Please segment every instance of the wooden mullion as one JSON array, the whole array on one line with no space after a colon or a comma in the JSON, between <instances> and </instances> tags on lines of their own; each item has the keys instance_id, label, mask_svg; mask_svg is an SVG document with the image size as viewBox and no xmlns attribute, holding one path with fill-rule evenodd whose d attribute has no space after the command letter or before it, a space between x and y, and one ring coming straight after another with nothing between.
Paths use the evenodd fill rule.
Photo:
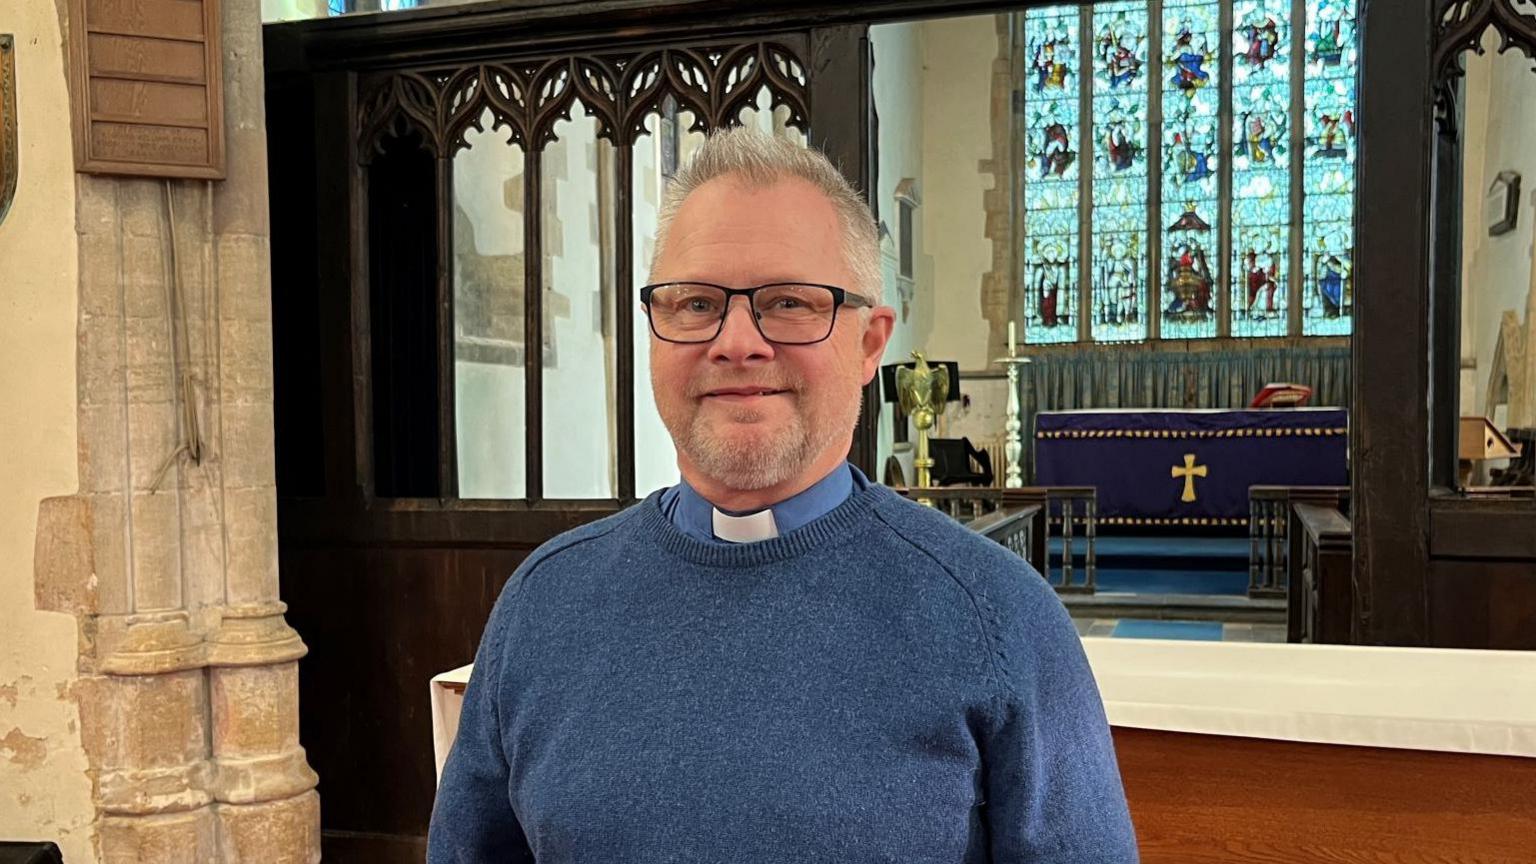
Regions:
<instances>
[{"instance_id":1,"label":"wooden mullion","mask_svg":"<svg viewBox=\"0 0 1536 864\"><path fill-rule=\"evenodd\" d=\"M875 117L871 87L873 60L866 24L858 23L810 30L808 60L806 64L809 127L808 142L826 154L855 189L865 194L874 215L878 220L878 167ZM854 431L849 459L870 477L878 477L876 462L878 444L879 400L878 379L872 379L864 388L859 421Z\"/></svg>"},{"instance_id":2,"label":"wooden mullion","mask_svg":"<svg viewBox=\"0 0 1536 864\"><path fill-rule=\"evenodd\" d=\"M370 257L372 222L370 216L371 196L379 191L372 188L368 168L362 164L355 139L349 136L349 166L354 194L349 212L350 220L352 277L350 285L351 321L351 393L354 407L352 430L354 469L360 494L364 500L374 500L377 489L373 431L374 424L372 344L372 264ZM348 83L348 106L356 112L357 100L356 75Z\"/></svg>"},{"instance_id":3,"label":"wooden mullion","mask_svg":"<svg viewBox=\"0 0 1536 864\"><path fill-rule=\"evenodd\" d=\"M633 236L632 211L633 141L616 147L615 232L615 279L614 290L617 397L616 413L617 439L617 482L616 497L621 504L634 500L636 487L635 388L635 348L633 334L635 307L632 240Z\"/></svg>"},{"instance_id":4,"label":"wooden mullion","mask_svg":"<svg viewBox=\"0 0 1536 864\"><path fill-rule=\"evenodd\" d=\"M1459 422L1462 251L1461 227L1463 216L1463 160L1462 130L1452 134L1437 130L1431 141L1429 211L1442 220L1432 232L1426 301L1428 326L1425 341L1428 358L1428 488L1454 491L1460 487L1458 450Z\"/></svg>"},{"instance_id":5,"label":"wooden mullion","mask_svg":"<svg viewBox=\"0 0 1536 864\"><path fill-rule=\"evenodd\" d=\"M525 427L525 496L529 502L537 502L543 499L542 467L543 417L542 359L543 309L542 189L541 148L530 146L524 157L524 245L524 301Z\"/></svg>"},{"instance_id":6,"label":"wooden mullion","mask_svg":"<svg viewBox=\"0 0 1536 864\"><path fill-rule=\"evenodd\" d=\"M458 498L456 418L453 270L454 263L452 225L453 211L452 158L444 153L436 157L436 237L438 254L436 262L436 305L438 426L438 497L444 500Z\"/></svg>"},{"instance_id":7,"label":"wooden mullion","mask_svg":"<svg viewBox=\"0 0 1536 864\"><path fill-rule=\"evenodd\" d=\"M317 242L314 264L318 322L323 334L338 334L336 339L322 339L320 374L325 401L321 414L324 460L324 494L329 499L350 500L371 483L372 472L360 456L361 431L362 390L357 383L367 367L358 363L356 347L367 338L366 220L363 215L366 196L349 119L354 113L352 77L349 73L322 73L313 77L313 101L307 121L312 122Z\"/></svg>"}]
</instances>

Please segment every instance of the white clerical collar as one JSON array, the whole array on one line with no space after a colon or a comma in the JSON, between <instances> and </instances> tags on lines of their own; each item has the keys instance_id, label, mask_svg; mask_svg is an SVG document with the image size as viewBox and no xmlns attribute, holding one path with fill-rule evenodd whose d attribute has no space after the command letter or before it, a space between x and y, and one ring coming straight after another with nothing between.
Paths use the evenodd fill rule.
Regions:
<instances>
[{"instance_id":1,"label":"white clerical collar","mask_svg":"<svg viewBox=\"0 0 1536 864\"><path fill-rule=\"evenodd\" d=\"M721 540L734 543L754 542L776 538L779 534L772 509L766 509L743 516L733 516L725 513L716 508L712 508L712 526L715 537Z\"/></svg>"}]
</instances>

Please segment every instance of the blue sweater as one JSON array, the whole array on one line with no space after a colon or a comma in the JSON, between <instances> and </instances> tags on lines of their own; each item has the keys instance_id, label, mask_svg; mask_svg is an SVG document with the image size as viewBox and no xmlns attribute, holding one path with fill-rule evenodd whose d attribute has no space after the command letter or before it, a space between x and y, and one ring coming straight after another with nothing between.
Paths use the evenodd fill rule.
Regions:
<instances>
[{"instance_id":1,"label":"blue sweater","mask_svg":"<svg viewBox=\"0 0 1536 864\"><path fill-rule=\"evenodd\" d=\"M520 565L498 600L477 653L457 736L440 784L430 828L428 862L528 862L572 864L615 862L1094 862L1136 862L1137 854L1105 715L1078 637L1054 591L1022 559L943 516L873 485L856 492L827 515L773 540L730 546L701 542L670 524L655 493L633 508L552 539Z\"/></svg>"}]
</instances>

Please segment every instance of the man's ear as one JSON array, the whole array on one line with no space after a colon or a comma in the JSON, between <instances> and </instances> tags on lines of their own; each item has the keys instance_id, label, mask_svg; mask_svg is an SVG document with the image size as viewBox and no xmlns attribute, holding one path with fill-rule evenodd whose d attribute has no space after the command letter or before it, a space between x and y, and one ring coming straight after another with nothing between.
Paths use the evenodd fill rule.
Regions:
<instances>
[{"instance_id":1,"label":"man's ear","mask_svg":"<svg viewBox=\"0 0 1536 864\"><path fill-rule=\"evenodd\" d=\"M895 313L891 307L882 305L871 308L862 338L861 348L863 355L863 383L868 384L877 372L894 327Z\"/></svg>"}]
</instances>

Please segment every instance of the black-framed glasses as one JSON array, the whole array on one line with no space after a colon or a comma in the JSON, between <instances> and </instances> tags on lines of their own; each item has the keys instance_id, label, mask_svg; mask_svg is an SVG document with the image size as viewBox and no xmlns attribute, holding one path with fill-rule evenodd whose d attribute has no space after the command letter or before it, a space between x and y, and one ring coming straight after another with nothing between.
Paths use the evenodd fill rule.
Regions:
<instances>
[{"instance_id":1,"label":"black-framed glasses","mask_svg":"<svg viewBox=\"0 0 1536 864\"><path fill-rule=\"evenodd\" d=\"M732 296L747 297L755 325L764 339L775 344L804 345L823 341L831 335L839 306L868 307L874 304L862 296L834 286L811 283L772 283L744 289L736 289L703 282L670 282L644 286L640 291L640 300L645 307L652 331L660 340L686 344L711 342L722 330Z\"/></svg>"}]
</instances>

